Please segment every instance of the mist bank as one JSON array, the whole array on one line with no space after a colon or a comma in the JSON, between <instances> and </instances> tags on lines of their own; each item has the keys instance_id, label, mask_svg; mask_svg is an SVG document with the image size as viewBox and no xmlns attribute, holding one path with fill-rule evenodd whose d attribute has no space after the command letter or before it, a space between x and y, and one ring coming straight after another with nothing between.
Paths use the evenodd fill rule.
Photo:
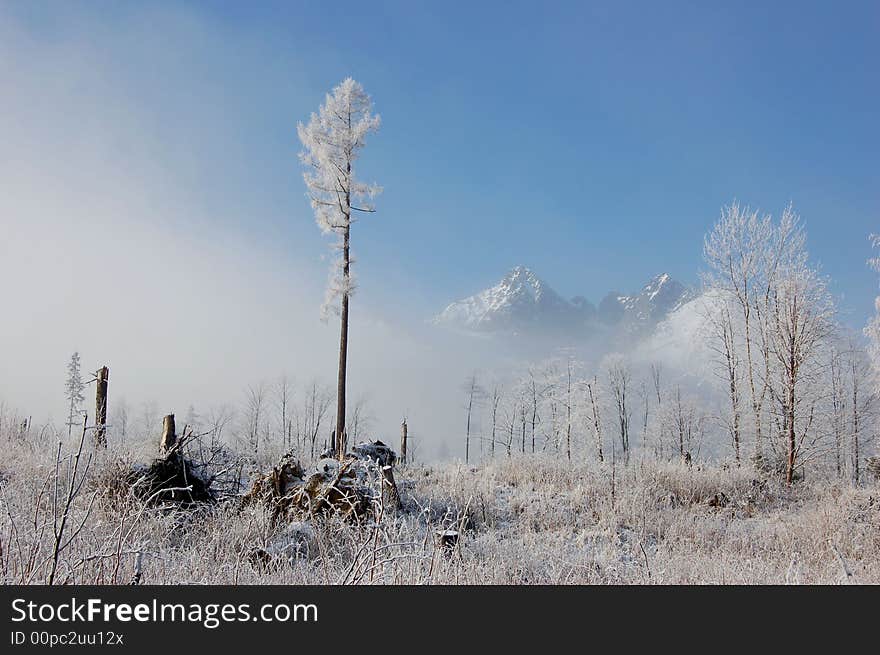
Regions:
<instances>
[{"instance_id":1,"label":"mist bank","mask_svg":"<svg viewBox=\"0 0 880 655\"><path fill-rule=\"evenodd\" d=\"M63 425L69 412L64 397L65 366L74 350L81 354L84 376L105 364L110 367L110 416L124 402L132 415L152 412L185 414L190 406L204 415L214 406L241 406L247 388L287 376L294 387L335 384L339 321L320 321L328 252L305 198L293 140L296 111L285 119L289 169L264 160L238 130L254 98L271 91L276 112L290 110L292 91L309 87L295 66L266 65L247 35L225 35L186 11L168 8L144 12L150 21L132 22L115 31L101 21L75 17L76 29L41 30L7 9L0 9L0 84L7 89L0 126L0 275L4 308L0 322L0 403L22 415ZM412 297L402 303L397 285L383 284L381 266L366 251L354 269L365 283L352 302L349 390L352 399L366 399L371 435L396 435L405 414L426 452L451 433L458 407L457 386L462 371L485 360L485 346L461 347L427 335L424 319L431 312ZM232 45L237 63L261 71L232 99L221 72ZM163 29L173 36L167 45L152 36Z\"/></svg>"},{"instance_id":2,"label":"mist bank","mask_svg":"<svg viewBox=\"0 0 880 655\"><path fill-rule=\"evenodd\" d=\"M124 402L132 415L140 415L142 406L153 405L162 413L185 414L192 405L201 415L220 405L240 406L248 386L265 385L268 391L285 375L296 391L314 382L329 389L335 382L338 341L338 318L321 322L318 309L323 295L320 264L309 268L264 245L243 238L207 239L180 231L150 228L132 221L116 222L109 231L91 221L44 221L34 217L20 222L0 264L0 276L22 280L7 291L8 307L14 307L0 327L0 400L38 421L49 419L60 425L68 419L64 396L65 366L74 350L81 354L84 374L104 365L110 366L110 416L116 402ZM353 297L349 367L349 397L364 401L370 436L395 439L404 416L426 455L455 432L460 418L459 383L468 369L496 367L501 355L486 343L469 343L440 333L420 320L416 310L404 306L396 313L408 322L398 324L369 310L370 293L364 292ZM99 256L81 256L94 250Z\"/></svg>"}]
</instances>

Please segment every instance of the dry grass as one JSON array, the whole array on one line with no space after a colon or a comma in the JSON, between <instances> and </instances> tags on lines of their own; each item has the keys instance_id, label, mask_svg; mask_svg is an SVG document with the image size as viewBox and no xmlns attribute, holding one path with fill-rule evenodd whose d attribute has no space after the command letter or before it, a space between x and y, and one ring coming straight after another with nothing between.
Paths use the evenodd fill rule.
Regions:
<instances>
[{"instance_id":1,"label":"dry grass","mask_svg":"<svg viewBox=\"0 0 880 655\"><path fill-rule=\"evenodd\" d=\"M244 507L234 500L214 506L187 510L149 506L110 484L129 464L97 454L68 516L68 537L80 523L83 528L60 554L56 583L129 583L141 558L143 583L456 584L715 584L880 582L880 489L813 480L790 487L745 469L685 465L643 460L612 471L608 465L576 464L540 457L502 459L479 468L449 465L407 467L396 472L406 509L358 524L318 518L273 528L269 513L260 507ZM51 449L8 439L0 474L0 579L4 583L45 583L52 554L55 457ZM461 529L459 544L451 555L438 545L437 530ZM58 473L64 490L64 459Z\"/></svg>"}]
</instances>

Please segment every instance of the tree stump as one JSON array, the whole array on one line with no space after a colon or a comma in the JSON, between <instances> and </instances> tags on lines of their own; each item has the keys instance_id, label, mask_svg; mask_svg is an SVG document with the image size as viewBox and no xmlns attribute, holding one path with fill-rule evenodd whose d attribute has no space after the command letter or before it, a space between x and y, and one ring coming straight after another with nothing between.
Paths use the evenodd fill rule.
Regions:
<instances>
[{"instance_id":1,"label":"tree stump","mask_svg":"<svg viewBox=\"0 0 880 655\"><path fill-rule=\"evenodd\" d=\"M167 456L172 450L177 443L177 439L174 414L168 414L163 419L163 430L160 442L160 451L163 456Z\"/></svg>"},{"instance_id":2,"label":"tree stump","mask_svg":"<svg viewBox=\"0 0 880 655\"><path fill-rule=\"evenodd\" d=\"M381 467L383 480L382 487L383 502L385 506L396 510L400 508L402 504L400 496L393 474L393 467L390 465L385 465Z\"/></svg>"},{"instance_id":3,"label":"tree stump","mask_svg":"<svg viewBox=\"0 0 880 655\"><path fill-rule=\"evenodd\" d=\"M407 446L408 428L406 419L404 419L401 426L401 435L400 458L401 465L405 465L407 460Z\"/></svg>"},{"instance_id":4,"label":"tree stump","mask_svg":"<svg viewBox=\"0 0 880 655\"><path fill-rule=\"evenodd\" d=\"M107 398L108 389L109 368L104 366L96 372L96 408L95 419L96 425L94 439L97 446L107 447L106 434Z\"/></svg>"}]
</instances>

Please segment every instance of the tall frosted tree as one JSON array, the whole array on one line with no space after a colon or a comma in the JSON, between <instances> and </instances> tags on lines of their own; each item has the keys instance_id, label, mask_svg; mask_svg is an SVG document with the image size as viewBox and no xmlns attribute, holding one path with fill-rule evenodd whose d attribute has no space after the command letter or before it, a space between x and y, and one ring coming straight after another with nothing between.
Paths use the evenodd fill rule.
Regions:
<instances>
[{"instance_id":1,"label":"tall frosted tree","mask_svg":"<svg viewBox=\"0 0 880 655\"><path fill-rule=\"evenodd\" d=\"M70 437L71 430L74 423L74 416L78 414L82 411L82 404L84 401L84 390L85 386L82 380L80 356L78 352L74 352L67 366L67 377L65 385L65 396L69 403L68 422L68 432Z\"/></svg>"},{"instance_id":2,"label":"tall frosted tree","mask_svg":"<svg viewBox=\"0 0 880 655\"><path fill-rule=\"evenodd\" d=\"M801 245L782 261L771 301L770 345L778 370L772 391L781 408L781 432L784 439L786 451L786 482L792 484L799 461L809 441L816 403L816 369L833 328L834 305L825 280L808 263L806 250Z\"/></svg>"},{"instance_id":3,"label":"tall frosted tree","mask_svg":"<svg viewBox=\"0 0 880 655\"><path fill-rule=\"evenodd\" d=\"M864 331L869 340L869 348L868 350L874 373L874 385L880 392L880 296L877 296L874 301L875 309L875 314L869 321ZM869 266L876 272L880 274L880 257L875 257L868 261ZM880 247L880 235L876 234L871 234L870 239L873 247L877 248Z\"/></svg>"},{"instance_id":4,"label":"tall frosted tree","mask_svg":"<svg viewBox=\"0 0 880 655\"><path fill-rule=\"evenodd\" d=\"M772 253L773 228L771 216L735 203L722 209L721 216L704 240L704 260L709 268L703 278L706 287L720 293L722 302L731 302L739 311L741 321L727 321L722 330L715 332L721 339L723 349L725 340L742 341L745 348L744 361L747 385L749 390L755 435L754 450L755 461L760 462L763 457L763 406L768 392L769 376L765 368L763 378L754 352L756 343L764 345L766 317L762 323L759 309L762 296L769 297L773 272L768 264L774 257ZM743 327L741 337L733 332L738 323ZM765 363L770 362L765 348L761 348Z\"/></svg>"},{"instance_id":5,"label":"tall frosted tree","mask_svg":"<svg viewBox=\"0 0 880 655\"><path fill-rule=\"evenodd\" d=\"M327 95L317 114L313 113L307 124L298 123L298 134L304 148L299 157L306 168L304 179L317 223L323 232L336 236L333 246L335 255L322 313L325 318L329 310L339 311L341 325L337 384L336 441L338 458L343 459L346 445L346 385L350 298L355 287L351 269L351 228L357 214L375 212L369 201L380 191L379 187L361 182L355 176L354 166L368 134L379 130L380 116L372 114L372 102L360 84L348 77Z\"/></svg>"}]
</instances>

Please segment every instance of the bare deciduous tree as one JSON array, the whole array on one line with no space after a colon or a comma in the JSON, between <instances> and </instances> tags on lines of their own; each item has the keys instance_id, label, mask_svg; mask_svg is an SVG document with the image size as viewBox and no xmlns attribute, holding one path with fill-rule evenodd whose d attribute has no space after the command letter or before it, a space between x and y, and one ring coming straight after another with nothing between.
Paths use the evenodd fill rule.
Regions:
<instances>
[{"instance_id":1,"label":"bare deciduous tree","mask_svg":"<svg viewBox=\"0 0 880 655\"><path fill-rule=\"evenodd\" d=\"M650 366L651 377L655 394L656 394L658 408L662 403L661 396L661 380L662 366L658 363L652 363Z\"/></svg>"},{"instance_id":2,"label":"bare deciduous tree","mask_svg":"<svg viewBox=\"0 0 880 655\"><path fill-rule=\"evenodd\" d=\"M291 415L293 400L293 388L290 381L286 375L282 375L279 379L276 386L276 398L277 404L279 425L283 446L285 450L291 449L293 436L293 419Z\"/></svg>"},{"instance_id":3,"label":"bare deciduous tree","mask_svg":"<svg viewBox=\"0 0 880 655\"><path fill-rule=\"evenodd\" d=\"M861 460L868 442L873 439L877 405L877 392L870 383L870 366L867 352L851 340L847 353L848 363L849 384L851 395L851 404L850 451L849 455L851 470L851 479L853 483L860 484L862 477L862 471Z\"/></svg>"},{"instance_id":4,"label":"bare deciduous tree","mask_svg":"<svg viewBox=\"0 0 880 655\"><path fill-rule=\"evenodd\" d=\"M831 387L830 392L831 413L830 420L834 444L835 464L835 471L838 478L842 477L844 473L844 449L845 411L847 400L844 384L843 371L844 363L843 359L844 355L837 346L833 345L830 352L829 370Z\"/></svg>"},{"instance_id":5,"label":"bare deciduous tree","mask_svg":"<svg viewBox=\"0 0 880 655\"><path fill-rule=\"evenodd\" d=\"M260 435L261 421L265 419L263 415L264 409L264 404L266 393L266 387L265 383L261 382L257 384L248 386L245 393L245 429L248 446L255 459L258 458L260 445Z\"/></svg>"},{"instance_id":6,"label":"bare deciduous tree","mask_svg":"<svg viewBox=\"0 0 880 655\"><path fill-rule=\"evenodd\" d=\"M814 404L805 402L801 392L805 377L818 362L818 355L825 339L831 334L834 308L824 280L808 266L806 252L802 247L790 252L783 262L771 296L772 321L770 335L770 345L779 371L778 380L773 390L783 412L782 423L786 447L786 481L790 484L793 480L801 445L806 439L814 417Z\"/></svg>"},{"instance_id":7,"label":"bare deciduous tree","mask_svg":"<svg viewBox=\"0 0 880 655\"><path fill-rule=\"evenodd\" d=\"M683 458L691 458L691 450L697 433L700 427L701 419L698 415L694 406L684 400L680 385L677 385L673 396L671 416L672 420L672 428L677 437L679 455Z\"/></svg>"},{"instance_id":8,"label":"bare deciduous tree","mask_svg":"<svg viewBox=\"0 0 880 655\"><path fill-rule=\"evenodd\" d=\"M535 436L538 419L538 411L539 395L533 369L529 369L529 387L531 406L531 452L535 454Z\"/></svg>"},{"instance_id":9,"label":"bare deciduous tree","mask_svg":"<svg viewBox=\"0 0 880 655\"><path fill-rule=\"evenodd\" d=\"M130 409L126 399L123 397L114 403L113 417L111 422L114 434L119 436L120 443L124 445L128 430L130 418Z\"/></svg>"},{"instance_id":10,"label":"bare deciduous tree","mask_svg":"<svg viewBox=\"0 0 880 655\"><path fill-rule=\"evenodd\" d=\"M309 445L310 456L314 458L316 454L317 439L324 421L329 410L332 399L331 394L321 386L315 379L307 386L303 395L303 404L301 415L300 432L305 443Z\"/></svg>"},{"instance_id":11,"label":"bare deciduous tree","mask_svg":"<svg viewBox=\"0 0 880 655\"><path fill-rule=\"evenodd\" d=\"M871 365L872 373L871 386L874 393L880 392L880 296L875 297L875 314L869 321L864 331L869 340L869 344L867 352ZM880 273L880 257L876 257L869 260L869 265L875 272ZM874 248L880 247L880 235L874 234L869 237Z\"/></svg>"},{"instance_id":12,"label":"bare deciduous tree","mask_svg":"<svg viewBox=\"0 0 880 655\"><path fill-rule=\"evenodd\" d=\"M709 331L709 348L715 355L718 366L718 373L724 382L726 388L730 410L728 425L736 463L740 464L741 458L740 382L741 370L734 318L730 310L730 298L727 294L709 299L707 327Z\"/></svg>"},{"instance_id":13,"label":"bare deciduous tree","mask_svg":"<svg viewBox=\"0 0 880 655\"><path fill-rule=\"evenodd\" d=\"M571 444L572 422L572 405L573 401L572 392L572 364L570 358L567 362L566 393L566 451L567 459L571 462Z\"/></svg>"},{"instance_id":14,"label":"bare deciduous tree","mask_svg":"<svg viewBox=\"0 0 880 655\"><path fill-rule=\"evenodd\" d=\"M497 436L498 418L499 405L502 399L502 393L501 388L497 383L493 388L492 398L491 402L492 408L491 443L491 455L494 459Z\"/></svg>"},{"instance_id":15,"label":"bare deciduous tree","mask_svg":"<svg viewBox=\"0 0 880 655\"><path fill-rule=\"evenodd\" d=\"M479 382L475 371L466 380L464 386L464 390L466 397L466 405L467 417L465 447L465 462L469 464L471 430L473 414L475 409L478 408L482 401L487 396Z\"/></svg>"},{"instance_id":16,"label":"bare deciduous tree","mask_svg":"<svg viewBox=\"0 0 880 655\"><path fill-rule=\"evenodd\" d=\"M365 396L359 396L351 408L347 424L348 425L347 432L351 443L356 443L362 439L364 430L368 430L373 418L369 413L368 404L368 398Z\"/></svg>"},{"instance_id":17,"label":"bare deciduous tree","mask_svg":"<svg viewBox=\"0 0 880 655\"><path fill-rule=\"evenodd\" d=\"M609 386L613 396L617 413L619 436L625 463L629 463L630 448L630 430L629 426L631 409L628 405L628 391L631 375L624 361L620 358L615 358L609 366Z\"/></svg>"},{"instance_id":18,"label":"bare deciduous tree","mask_svg":"<svg viewBox=\"0 0 880 655\"><path fill-rule=\"evenodd\" d=\"M760 383L753 354L754 310L762 289L767 288L767 280L763 277L767 269L765 263L772 239L772 224L770 215L760 216L758 211L740 207L735 201L731 206L723 208L721 216L705 239L704 246L704 259L709 269L705 277L706 286L730 295L738 305L742 319L746 374L750 392L755 434L755 458L759 461L763 457L762 406L765 394L757 389Z\"/></svg>"},{"instance_id":19,"label":"bare deciduous tree","mask_svg":"<svg viewBox=\"0 0 880 655\"><path fill-rule=\"evenodd\" d=\"M208 417L208 430L210 441L208 446L212 449L219 447L223 441L223 433L226 428L234 419L235 413L232 407L224 404L211 408Z\"/></svg>"},{"instance_id":20,"label":"bare deciduous tree","mask_svg":"<svg viewBox=\"0 0 880 655\"><path fill-rule=\"evenodd\" d=\"M594 379L586 384L589 396L592 424L593 425L598 461L604 462L603 449L603 443L600 420L600 414L596 401L598 381L594 375Z\"/></svg>"}]
</instances>

